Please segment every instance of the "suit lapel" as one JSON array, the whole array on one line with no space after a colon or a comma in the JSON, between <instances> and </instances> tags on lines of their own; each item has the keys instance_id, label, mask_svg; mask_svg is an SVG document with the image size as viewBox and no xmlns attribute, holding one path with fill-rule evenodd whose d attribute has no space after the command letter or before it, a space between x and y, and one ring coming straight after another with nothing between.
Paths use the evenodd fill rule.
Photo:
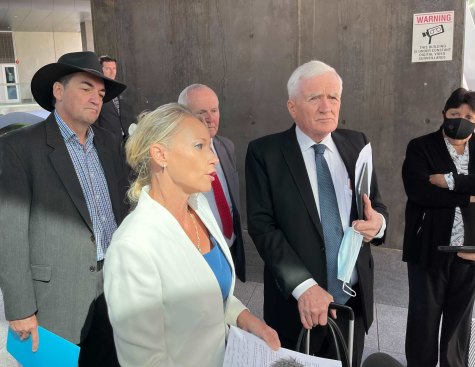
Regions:
<instances>
[{"instance_id":1,"label":"suit lapel","mask_svg":"<svg viewBox=\"0 0 475 367\"><path fill-rule=\"evenodd\" d=\"M284 135L284 142L281 149L288 168L295 182L297 189L299 192L310 216L317 230L323 239L323 232L315 200L308 176L308 174L296 136L295 129L295 124L291 129L287 130Z\"/></svg>"},{"instance_id":2,"label":"suit lapel","mask_svg":"<svg viewBox=\"0 0 475 367\"><path fill-rule=\"evenodd\" d=\"M45 124L46 136L46 144L53 148L53 150L49 155L50 160L71 199L92 233L93 229L91 220L81 186L65 143L53 114L50 114Z\"/></svg>"},{"instance_id":3,"label":"suit lapel","mask_svg":"<svg viewBox=\"0 0 475 367\"><path fill-rule=\"evenodd\" d=\"M469 163L468 170L469 174L471 174L475 173L475 144L473 136L469 141Z\"/></svg>"},{"instance_id":4,"label":"suit lapel","mask_svg":"<svg viewBox=\"0 0 475 367\"><path fill-rule=\"evenodd\" d=\"M441 159L446 165L449 170L453 172L457 172L457 170L446 144L442 132L442 130L440 130L434 134L435 142L434 146L440 154L441 155ZM469 173L470 171L470 165L469 167ZM469 147L470 149L470 144Z\"/></svg>"},{"instance_id":5,"label":"suit lapel","mask_svg":"<svg viewBox=\"0 0 475 367\"><path fill-rule=\"evenodd\" d=\"M237 208L235 203L234 192L234 187L232 187L233 183L230 176L234 172L229 172L234 169L230 156L226 147L217 134L213 139L213 145L217 155L219 159L219 163L225 177L233 209L237 211Z\"/></svg>"},{"instance_id":6,"label":"suit lapel","mask_svg":"<svg viewBox=\"0 0 475 367\"><path fill-rule=\"evenodd\" d=\"M231 169L232 165L230 158L224 145L217 135L213 138L213 145L217 155L219 159L219 163L222 169L227 182L229 182L229 174L230 174L229 170Z\"/></svg>"},{"instance_id":7,"label":"suit lapel","mask_svg":"<svg viewBox=\"0 0 475 367\"><path fill-rule=\"evenodd\" d=\"M356 161L361 149L359 150L355 147L353 143L345 138L340 132L336 130L331 134L334 142L343 161L353 187L354 189L355 183L355 171Z\"/></svg>"},{"instance_id":8,"label":"suit lapel","mask_svg":"<svg viewBox=\"0 0 475 367\"><path fill-rule=\"evenodd\" d=\"M334 142L342 159L349 177L351 185L352 191L352 199L349 223L347 224L351 225L352 220L357 217L356 200L355 191L356 193L355 172L356 162L360 152L363 147L358 145L357 147L354 142L348 139L339 131L335 130L331 135Z\"/></svg>"},{"instance_id":9,"label":"suit lapel","mask_svg":"<svg viewBox=\"0 0 475 367\"><path fill-rule=\"evenodd\" d=\"M115 148L110 140L114 137L111 134L109 141L105 132L96 127L93 127L94 131L94 144L105 175L112 207L117 225L121 222L122 217L121 212L121 207L120 203L124 199L119 197L118 185L122 183L117 176L114 169L113 149Z\"/></svg>"}]
</instances>

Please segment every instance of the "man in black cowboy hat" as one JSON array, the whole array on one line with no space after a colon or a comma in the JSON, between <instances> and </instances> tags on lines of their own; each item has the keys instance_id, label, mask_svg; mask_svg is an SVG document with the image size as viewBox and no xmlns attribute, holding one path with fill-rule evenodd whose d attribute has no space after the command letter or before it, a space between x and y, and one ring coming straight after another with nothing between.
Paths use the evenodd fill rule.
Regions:
<instances>
[{"instance_id":1,"label":"man in black cowboy hat","mask_svg":"<svg viewBox=\"0 0 475 367\"><path fill-rule=\"evenodd\" d=\"M93 125L101 110L102 105L122 92L127 86L104 76L96 55L92 52L76 52L63 55L56 63L47 65L38 70L32 80L31 87L34 98L42 107L52 112L46 120L30 127L19 130L0 138L0 286L3 293L6 317L12 329L23 339L32 336L33 350L37 350L39 340L37 326L41 326L81 346L79 366L118 366L110 323L102 290L102 264L112 234L127 212L124 202L126 187L125 165L122 158L121 143L106 130Z\"/></svg>"}]
</instances>

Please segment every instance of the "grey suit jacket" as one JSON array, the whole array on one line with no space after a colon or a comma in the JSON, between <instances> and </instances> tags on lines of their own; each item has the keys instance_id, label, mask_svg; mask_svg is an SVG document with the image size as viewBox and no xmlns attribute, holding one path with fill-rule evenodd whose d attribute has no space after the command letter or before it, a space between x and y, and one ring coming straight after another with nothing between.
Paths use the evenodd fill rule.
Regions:
<instances>
[{"instance_id":1,"label":"grey suit jacket","mask_svg":"<svg viewBox=\"0 0 475 367\"><path fill-rule=\"evenodd\" d=\"M81 187L65 144L52 113L46 120L33 126L19 130L0 138L0 270L0 286L3 292L6 318L10 320L22 319L36 313L40 325L78 344L88 333L95 299L102 291L102 272L97 272L96 248L91 221ZM126 180L120 145L108 132L101 128L94 127L94 141L107 181L115 218L119 225L128 209L124 203Z\"/></svg>"},{"instance_id":2,"label":"grey suit jacket","mask_svg":"<svg viewBox=\"0 0 475 367\"><path fill-rule=\"evenodd\" d=\"M236 237L232 250L236 274L241 281L245 282L246 277L245 272L245 257L241 223L240 212L239 180L236 165L234 144L230 139L217 135L213 139L213 144L220 162L221 167L223 170L232 203L233 211L233 226Z\"/></svg>"}]
</instances>

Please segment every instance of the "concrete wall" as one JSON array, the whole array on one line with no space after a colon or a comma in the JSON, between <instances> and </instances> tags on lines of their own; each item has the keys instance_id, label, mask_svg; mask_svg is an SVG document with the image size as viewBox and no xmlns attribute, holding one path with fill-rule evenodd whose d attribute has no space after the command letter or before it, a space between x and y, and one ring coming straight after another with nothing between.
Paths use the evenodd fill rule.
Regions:
<instances>
[{"instance_id":1,"label":"concrete wall","mask_svg":"<svg viewBox=\"0 0 475 367\"><path fill-rule=\"evenodd\" d=\"M32 99L30 85L32 77L39 68L50 63L56 62L59 57L65 53L78 51L82 51L81 33L65 32L13 32L13 40L16 59L20 60L17 66L19 79L20 83L22 83L21 88L22 100Z\"/></svg>"},{"instance_id":2,"label":"concrete wall","mask_svg":"<svg viewBox=\"0 0 475 367\"><path fill-rule=\"evenodd\" d=\"M404 220L405 197L400 176L401 167L407 143L411 138L437 129L442 121L440 112L449 93L461 84L462 76L464 0L334 0L278 0L229 0L173 1L139 0L132 2L121 0L91 0L96 52L116 55L119 60L119 77L130 86L124 94L124 113L131 119L141 111L175 100L183 87L196 82L208 84L216 90L221 102L221 133L236 142L238 166L244 190L244 160L248 142L257 137L288 128L292 123L286 109L286 83L290 74L298 65L311 59L320 59L335 67L344 80L341 126L364 131L372 141L375 164L382 193L391 215L387 246L401 249ZM413 13L455 10L455 21L453 61L411 64L412 23Z\"/></svg>"}]
</instances>

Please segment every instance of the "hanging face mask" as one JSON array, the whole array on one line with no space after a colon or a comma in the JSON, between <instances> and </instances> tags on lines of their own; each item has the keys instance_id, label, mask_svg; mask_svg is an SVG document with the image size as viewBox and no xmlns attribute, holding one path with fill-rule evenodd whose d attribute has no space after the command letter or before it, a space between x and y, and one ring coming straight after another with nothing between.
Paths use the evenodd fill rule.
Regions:
<instances>
[{"instance_id":1,"label":"hanging face mask","mask_svg":"<svg viewBox=\"0 0 475 367\"><path fill-rule=\"evenodd\" d=\"M342 289L344 292L352 297L356 297L356 292L349 286L351 278L363 241L363 236L352 227L348 227L345 231L340 247L338 255L338 269L337 278L343 282Z\"/></svg>"},{"instance_id":2,"label":"hanging face mask","mask_svg":"<svg viewBox=\"0 0 475 367\"><path fill-rule=\"evenodd\" d=\"M442 126L445 134L450 138L462 140L467 138L474 132L475 124L469 120L462 118L448 118L444 116L444 121Z\"/></svg>"}]
</instances>

